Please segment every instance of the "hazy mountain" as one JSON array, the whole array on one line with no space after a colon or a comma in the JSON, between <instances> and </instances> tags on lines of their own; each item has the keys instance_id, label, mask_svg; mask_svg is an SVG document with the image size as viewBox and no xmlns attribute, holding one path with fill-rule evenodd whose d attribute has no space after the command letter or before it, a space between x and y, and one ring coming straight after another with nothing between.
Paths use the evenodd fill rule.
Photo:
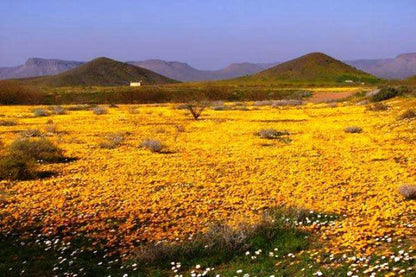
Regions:
<instances>
[{"instance_id":1,"label":"hazy mountain","mask_svg":"<svg viewBox=\"0 0 416 277\"><path fill-rule=\"evenodd\" d=\"M69 61L54 59L30 58L24 64L19 66L11 67L4 67L0 68L0 79L8 79L34 77L41 76L54 75L74 68L79 66L83 64L83 62Z\"/></svg>"},{"instance_id":2,"label":"hazy mountain","mask_svg":"<svg viewBox=\"0 0 416 277\"><path fill-rule=\"evenodd\" d=\"M255 82L293 82L344 82L347 80L369 82L377 81L377 78L369 74L352 67L323 53L311 53L295 59L282 63L253 75L237 79L236 80Z\"/></svg>"},{"instance_id":3,"label":"hazy mountain","mask_svg":"<svg viewBox=\"0 0 416 277\"><path fill-rule=\"evenodd\" d=\"M378 77L389 79L404 79L413 75L416 75L416 53L400 54L396 58L388 59L370 59L354 60L346 61L346 63L351 65L359 69L372 74Z\"/></svg>"},{"instance_id":4,"label":"hazy mountain","mask_svg":"<svg viewBox=\"0 0 416 277\"><path fill-rule=\"evenodd\" d=\"M221 70L212 70L214 71L196 69L185 63L177 62L169 62L161 60L147 60L145 61L132 61L127 63L148 69L173 79L183 81L193 81L216 80L228 79L246 75L250 75L261 71L277 64L278 63L234 63Z\"/></svg>"},{"instance_id":5,"label":"hazy mountain","mask_svg":"<svg viewBox=\"0 0 416 277\"><path fill-rule=\"evenodd\" d=\"M175 83L176 81L146 69L110 59L108 58L102 57L93 60L73 69L51 76L40 77L24 80L21 81L31 84L50 86L55 87L78 86L111 86L128 85L130 81L143 81L144 84L158 84Z\"/></svg>"}]
</instances>

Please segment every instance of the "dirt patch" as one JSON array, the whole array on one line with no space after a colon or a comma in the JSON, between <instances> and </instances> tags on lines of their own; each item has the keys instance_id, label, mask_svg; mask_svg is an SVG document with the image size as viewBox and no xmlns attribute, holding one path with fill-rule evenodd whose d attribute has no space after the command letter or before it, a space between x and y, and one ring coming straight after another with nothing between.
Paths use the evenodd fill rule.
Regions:
<instances>
[{"instance_id":1,"label":"dirt patch","mask_svg":"<svg viewBox=\"0 0 416 277\"><path fill-rule=\"evenodd\" d=\"M313 94L313 95L310 99L310 101L314 103L325 102L329 102L338 100L346 98L352 95L354 93L352 92L317 92Z\"/></svg>"}]
</instances>

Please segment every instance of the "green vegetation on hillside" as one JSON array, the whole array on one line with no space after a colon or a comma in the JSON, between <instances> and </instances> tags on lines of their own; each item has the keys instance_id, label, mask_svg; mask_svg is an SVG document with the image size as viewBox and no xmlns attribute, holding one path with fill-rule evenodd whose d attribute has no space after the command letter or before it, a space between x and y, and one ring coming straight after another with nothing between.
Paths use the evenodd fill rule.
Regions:
<instances>
[{"instance_id":1,"label":"green vegetation on hillside","mask_svg":"<svg viewBox=\"0 0 416 277\"><path fill-rule=\"evenodd\" d=\"M83 65L65 72L56 75L22 80L23 83L39 86L58 87L85 86L115 86L128 85L130 81L137 82L142 80L145 85L176 83L177 81L168 78L146 69L120 62L107 58L102 57L93 60Z\"/></svg>"},{"instance_id":2,"label":"green vegetation on hillside","mask_svg":"<svg viewBox=\"0 0 416 277\"><path fill-rule=\"evenodd\" d=\"M373 84L379 81L375 76L356 69L342 62L322 53L311 53L292 60L291 60L250 76L234 79L233 82L264 83L336 83L350 83L348 82Z\"/></svg>"}]
</instances>

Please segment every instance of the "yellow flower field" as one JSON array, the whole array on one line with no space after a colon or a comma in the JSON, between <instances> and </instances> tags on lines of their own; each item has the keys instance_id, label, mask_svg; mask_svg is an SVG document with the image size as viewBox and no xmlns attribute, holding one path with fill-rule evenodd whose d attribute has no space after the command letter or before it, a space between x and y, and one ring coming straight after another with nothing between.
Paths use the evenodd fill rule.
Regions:
<instances>
[{"instance_id":1,"label":"yellow flower field","mask_svg":"<svg viewBox=\"0 0 416 277\"><path fill-rule=\"evenodd\" d=\"M38 180L20 181L0 181L3 203L1 207L1 228L3 232L41 226L43 232L53 234L64 230L70 238L72 230L94 238L106 238L110 244L118 243L127 253L142 241L181 240L206 229L213 221L225 221L232 224L242 221L254 222L260 218L263 210L283 205L296 207L339 216L334 225L306 228L315 230L321 239L326 250L336 253L350 250L365 254L391 252L390 244L400 239L414 242L416 237L416 201L405 201L396 189L403 184L416 184L416 120L397 120L398 115L407 109L416 106L416 100L403 98L386 102L392 107L386 111L367 111L365 107L347 103L332 107L327 104L309 104L297 107L256 107L248 103L248 110L205 110L200 120L195 121L183 110L177 110L173 104L159 105L137 105L135 113L129 105L109 109L109 114L96 115L91 111L71 111L66 114L35 118L29 106L0 107L0 120L16 120L17 126L0 126L0 141L7 146L25 129L39 129L64 150L66 156L78 159L69 163L40 165L42 170L56 172L53 177ZM289 141L260 139L255 133L267 128L289 131ZM103 149L98 146L110 133L121 133L126 137L119 148ZM139 147L141 141L149 138L159 140L167 147L162 153L154 153ZM360 126L363 133L353 134L343 132L347 126ZM57 132L48 134L45 129L49 120L56 124Z\"/></svg>"}]
</instances>

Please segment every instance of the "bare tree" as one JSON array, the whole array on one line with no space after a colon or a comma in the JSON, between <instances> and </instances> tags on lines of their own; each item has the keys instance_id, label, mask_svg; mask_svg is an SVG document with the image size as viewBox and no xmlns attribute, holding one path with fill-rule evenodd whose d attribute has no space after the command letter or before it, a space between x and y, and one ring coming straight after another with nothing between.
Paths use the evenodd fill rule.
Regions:
<instances>
[{"instance_id":1,"label":"bare tree","mask_svg":"<svg viewBox=\"0 0 416 277\"><path fill-rule=\"evenodd\" d=\"M204 110L207 106L207 102L205 100L204 102L200 102L190 103L186 105L186 110L187 108L195 120L199 120L198 119Z\"/></svg>"}]
</instances>

